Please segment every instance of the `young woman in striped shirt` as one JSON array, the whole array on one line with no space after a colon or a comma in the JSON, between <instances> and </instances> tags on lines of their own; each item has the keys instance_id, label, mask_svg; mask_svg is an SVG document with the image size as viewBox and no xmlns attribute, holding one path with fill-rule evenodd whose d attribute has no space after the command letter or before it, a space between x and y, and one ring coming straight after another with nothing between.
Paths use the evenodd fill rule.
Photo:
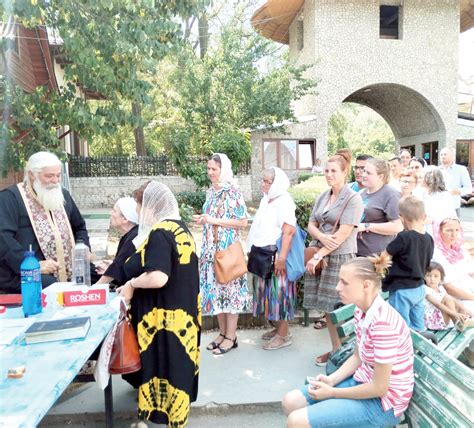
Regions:
<instances>
[{"instance_id":1,"label":"young woman in striped shirt","mask_svg":"<svg viewBox=\"0 0 474 428\"><path fill-rule=\"evenodd\" d=\"M285 395L282 405L288 418L287 423L289 428L302 427L394 426L398 423L401 415L407 408L412 394L414 381L413 368L413 348L409 328L399 314L379 296L382 278L390 263L390 256L359 257L348 261L341 267L338 284L336 289L342 302L346 304L352 303L356 305L354 316L357 340L354 354L335 372L329 376L319 375L302 389L292 391Z\"/></svg>"}]
</instances>

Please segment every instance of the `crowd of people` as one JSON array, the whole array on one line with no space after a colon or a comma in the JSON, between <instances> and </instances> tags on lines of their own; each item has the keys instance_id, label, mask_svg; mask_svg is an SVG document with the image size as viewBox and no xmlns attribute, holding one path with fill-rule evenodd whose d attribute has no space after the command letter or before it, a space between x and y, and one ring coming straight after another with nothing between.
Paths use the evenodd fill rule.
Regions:
<instances>
[{"instance_id":1,"label":"crowd of people","mask_svg":"<svg viewBox=\"0 0 474 428\"><path fill-rule=\"evenodd\" d=\"M298 229L295 204L288 191L290 181L284 171L276 166L263 171L261 188L264 193L247 237L247 251L260 267L249 276L244 272L223 283L218 281L215 266L215 255L242 241L241 231L247 227L249 217L243 196L233 176L231 161L224 153L215 153L206 164L210 184L202 212L194 216L195 225L202 225L203 239L199 258L192 234L180 217L178 203L168 187L152 180L141 185L131 196L118 199L111 212L111 225L123 234L114 260L90 264L93 283L110 283L130 306L131 321L138 335L143 369L123 377L138 390L139 419L179 426L186 425L191 403L197 396L201 323L201 314L217 316L219 332L204 348L216 355L223 355L238 348L237 330L239 313L251 312L272 322L273 328L262 335L262 349L273 351L293 345L289 325L297 310L297 280L289 275L289 255L297 250L304 263L304 308L316 309L322 314L315 322L315 329L327 328L332 348L315 359L316 364L324 366L341 343L329 314L337 305L355 303L356 346L352 357L330 376L319 375L303 388L286 394L282 402L290 427L330 425L346 426L348 421L360 423L394 424L408 405L413 387L413 353L409 327L420 332L470 325L474 312L474 272L470 256L464 248L459 212L461 196L473 192L467 169L454 163L454 151L446 147L440 153L441 167L428 166L423 158L415 158L405 149L388 162L368 155L356 157L352 183L352 154L343 148L328 158L324 166L317 164L329 187L316 198L307 227L312 242L306 250L296 246ZM80 239L89 245L85 223L70 194L61 187L61 161L48 151L31 156L26 166L23 182L0 192L0 292L20 292L20 266L24 251L31 245L40 262L43 286L71 279L74 242ZM389 292L388 302L380 298L380 290ZM472 342L467 354L472 358L474 350Z\"/></svg>"}]
</instances>

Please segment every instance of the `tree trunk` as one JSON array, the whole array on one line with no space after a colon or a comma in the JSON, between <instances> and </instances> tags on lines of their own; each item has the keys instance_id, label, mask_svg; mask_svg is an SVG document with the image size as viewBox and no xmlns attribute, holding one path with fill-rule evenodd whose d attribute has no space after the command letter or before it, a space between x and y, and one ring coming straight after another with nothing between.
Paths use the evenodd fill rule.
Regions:
<instances>
[{"instance_id":1,"label":"tree trunk","mask_svg":"<svg viewBox=\"0 0 474 428\"><path fill-rule=\"evenodd\" d=\"M145 147L145 143L143 127L139 126L134 129L134 135L136 150L136 156L145 156L146 154ZM141 119L141 104L134 102L132 105L132 113L136 118Z\"/></svg>"},{"instance_id":2,"label":"tree trunk","mask_svg":"<svg viewBox=\"0 0 474 428\"><path fill-rule=\"evenodd\" d=\"M207 17L206 15L202 15L198 20L199 37L200 57L202 59L205 57L208 49L209 30L209 26Z\"/></svg>"}]
</instances>

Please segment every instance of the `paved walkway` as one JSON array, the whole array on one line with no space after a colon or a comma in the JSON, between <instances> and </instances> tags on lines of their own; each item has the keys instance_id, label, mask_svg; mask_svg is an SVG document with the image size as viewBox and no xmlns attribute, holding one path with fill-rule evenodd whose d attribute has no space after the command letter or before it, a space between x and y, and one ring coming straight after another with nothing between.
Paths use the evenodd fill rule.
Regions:
<instances>
[{"instance_id":1,"label":"paved walkway","mask_svg":"<svg viewBox=\"0 0 474 428\"><path fill-rule=\"evenodd\" d=\"M321 373L324 369L314 366L313 361L314 357L329 349L329 337L326 329L319 331L296 324L291 327L294 342L292 346L276 351L264 351L261 347L260 337L264 330L238 330L239 348L223 356L214 356L203 348L216 336L214 332L203 333L202 344L199 398L192 406L189 428L197 428L223 426L239 428L253 425L260 428L283 427L285 420L279 408L282 396L288 391L302 385L306 376ZM94 383L81 386L70 393L66 393L52 409L44 420L42 426L97 427L103 427L103 393ZM118 376L114 376L113 386L114 392L114 405L117 428L128 427L135 417L136 401L136 392ZM109 225L108 210L85 210L84 214L92 237L91 241L93 250L98 254L105 254L107 235L106 231ZM474 246L474 208L462 208L461 216L465 236L469 244Z\"/></svg>"},{"instance_id":2,"label":"paved walkway","mask_svg":"<svg viewBox=\"0 0 474 428\"><path fill-rule=\"evenodd\" d=\"M265 330L238 330L239 347L225 355L215 356L204 348L214 338L215 332L202 334L199 394L197 402L192 405L190 428L209 425L200 425L206 416L239 415L262 411L271 413L280 427L284 425L284 418L279 409L281 398L286 392L303 384L306 376L322 373L323 369L313 365L312 358L327 350L329 341L327 330L316 331L311 327L295 325L291 328L294 344L277 351L266 351L261 348L260 336ZM48 414L44 421L45 426L62 425L79 426L84 423L89 427L95 422L100 426L104 408L102 391L94 384L88 384L80 387L70 394L65 394ZM136 408L136 391L118 376L114 376L113 383L114 401L115 418L124 421L117 426L128 426L135 416ZM262 428L273 425L256 425Z\"/></svg>"}]
</instances>

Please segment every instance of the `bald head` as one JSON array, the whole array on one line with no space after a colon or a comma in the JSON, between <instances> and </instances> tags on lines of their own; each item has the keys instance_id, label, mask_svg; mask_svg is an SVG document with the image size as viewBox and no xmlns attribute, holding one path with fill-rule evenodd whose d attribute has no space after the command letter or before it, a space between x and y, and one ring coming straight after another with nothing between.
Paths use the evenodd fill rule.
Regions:
<instances>
[{"instance_id":1,"label":"bald head","mask_svg":"<svg viewBox=\"0 0 474 428\"><path fill-rule=\"evenodd\" d=\"M440 155L441 163L443 166L447 167L452 165L454 161L454 154L455 154L454 150L450 147L445 147L440 151Z\"/></svg>"}]
</instances>

